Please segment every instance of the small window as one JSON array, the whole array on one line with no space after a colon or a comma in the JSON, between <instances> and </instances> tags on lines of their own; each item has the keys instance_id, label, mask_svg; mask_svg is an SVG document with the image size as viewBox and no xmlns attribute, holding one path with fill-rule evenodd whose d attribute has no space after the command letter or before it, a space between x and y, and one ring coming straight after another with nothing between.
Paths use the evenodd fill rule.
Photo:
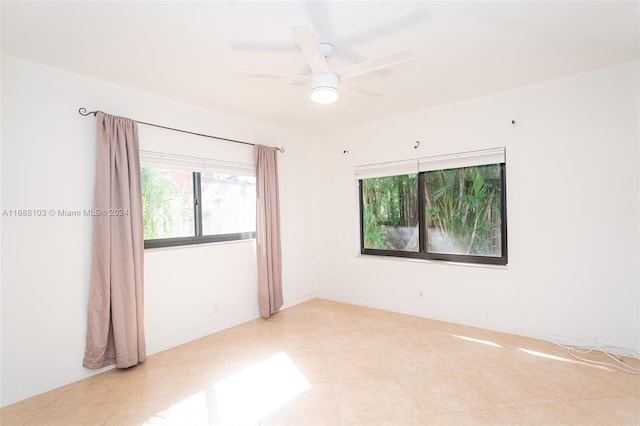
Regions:
<instances>
[{"instance_id":1,"label":"small window","mask_svg":"<svg viewBox=\"0 0 640 426\"><path fill-rule=\"evenodd\" d=\"M498 258L502 256L502 195L501 164L487 165L425 172L425 227L427 235L427 252L466 256L484 256Z\"/></svg>"},{"instance_id":2,"label":"small window","mask_svg":"<svg viewBox=\"0 0 640 426\"><path fill-rule=\"evenodd\" d=\"M142 167L141 172L141 179L143 210L144 234L144 240L194 236L194 227L193 204L194 197L191 173L161 169L157 169Z\"/></svg>"},{"instance_id":3,"label":"small window","mask_svg":"<svg viewBox=\"0 0 640 426\"><path fill-rule=\"evenodd\" d=\"M363 248L370 249L417 252L419 248L419 232L418 177L417 173L408 175L392 176L367 179L362 181L363 235Z\"/></svg>"},{"instance_id":4,"label":"small window","mask_svg":"<svg viewBox=\"0 0 640 426\"><path fill-rule=\"evenodd\" d=\"M189 167L182 164L178 167L170 162L164 166L156 161L151 161L152 165L141 165L141 179L145 248L165 247L247 239L255 238L256 208L256 186L255 177L250 170L232 170L228 167L217 170L189 171Z\"/></svg>"},{"instance_id":5,"label":"small window","mask_svg":"<svg viewBox=\"0 0 640 426\"><path fill-rule=\"evenodd\" d=\"M205 172L201 176L202 210L203 235L216 235L242 233L249 231L254 232L256 223L256 180L254 176L242 176L234 174Z\"/></svg>"},{"instance_id":6,"label":"small window","mask_svg":"<svg viewBox=\"0 0 640 426\"><path fill-rule=\"evenodd\" d=\"M392 176L367 177L359 178L361 223L361 254L408 257L471 263L507 264L506 228L505 165L503 157L492 155L486 156L484 151L479 155L457 155L452 162L452 156L436 159L432 158L415 161L412 166L419 172ZM366 170L368 175L375 174L376 169L369 166ZM487 164L475 164L497 159L503 162ZM391 169L386 165L385 172ZM473 165L464 166L465 162Z\"/></svg>"}]
</instances>

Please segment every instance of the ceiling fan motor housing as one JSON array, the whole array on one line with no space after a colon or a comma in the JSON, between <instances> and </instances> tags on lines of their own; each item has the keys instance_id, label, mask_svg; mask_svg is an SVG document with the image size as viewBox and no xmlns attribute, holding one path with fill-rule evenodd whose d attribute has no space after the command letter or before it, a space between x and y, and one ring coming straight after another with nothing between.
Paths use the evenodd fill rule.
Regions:
<instances>
[{"instance_id":1,"label":"ceiling fan motor housing","mask_svg":"<svg viewBox=\"0 0 640 426\"><path fill-rule=\"evenodd\" d=\"M315 72L311 77L311 84L312 90L318 88L328 87L337 90L339 82L339 78L337 74L328 72Z\"/></svg>"},{"instance_id":2,"label":"ceiling fan motor housing","mask_svg":"<svg viewBox=\"0 0 640 426\"><path fill-rule=\"evenodd\" d=\"M329 103L335 101L338 96L338 90L339 78L337 74L328 72L317 72L311 75L311 97L315 102L322 103Z\"/></svg>"}]
</instances>

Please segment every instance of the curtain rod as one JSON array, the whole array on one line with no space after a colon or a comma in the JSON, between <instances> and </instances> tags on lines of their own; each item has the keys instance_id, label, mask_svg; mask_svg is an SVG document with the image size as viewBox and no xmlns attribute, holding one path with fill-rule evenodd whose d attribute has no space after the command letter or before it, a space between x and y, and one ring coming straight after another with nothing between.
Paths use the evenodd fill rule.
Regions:
<instances>
[{"instance_id":1,"label":"curtain rod","mask_svg":"<svg viewBox=\"0 0 640 426\"><path fill-rule=\"evenodd\" d=\"M231 139L210 135L179 129L160 125L141 121L133 120L140 124L175 131L188 134L220 140L230 142L248 145L255 146L255 144L253 143ZM94 111L87 111L87 108L81 107L78 111L80 115L85 116L93 115L97 117L98 110ZM284 153L286 149L279 147L275 148L282 153Z\"/></svg>"}]
</instances>

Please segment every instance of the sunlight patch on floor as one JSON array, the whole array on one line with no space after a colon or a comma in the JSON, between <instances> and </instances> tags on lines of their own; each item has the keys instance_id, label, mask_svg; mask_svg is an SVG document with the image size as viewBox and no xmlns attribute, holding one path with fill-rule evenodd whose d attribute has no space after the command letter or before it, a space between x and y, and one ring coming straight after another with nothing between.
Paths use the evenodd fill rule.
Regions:
<instances>
[{"instance_id":1,"label":"sunlight patch on floor","mask_svg":"<svg viewBox=\"0 0 640 426\"><path fill-rule=\"evenodd\" d=\"M489 341L477 339L465 336L456 335L452 335L452 338L453 337L463 340L482 344L495 347L502 348L502 346L496 343Z\"/></svg>"},{"instance_id":2,"label":"sunlight patch on floor","mask_svg":"<svg viewBox=\"0 0 640 426\"><path fill-rule=\"evenodd\" d=\"M245 425L258 424L261 418L281 407L309 388L310 384L285 353L279 353L215 385L215 394L218 422L212 424L229 425Z\"/></svg>"},{"instance_id":3,"label":"sunlight patch on floor","mask_svg":"<svg viewBox=\"0 0 640 426\"><path fill-rule=\"evenodd\" d=\"M205 426L211 424L209 420L209 411L207 402L207 398L204 392L199 392L175 404L162 412L158 413L145 421L144 425L177 425Z\"/></svg>"},{"instance_id":4,"label":"sunlight patch on floor","mask_svg":"<svg viewBox=\"0 0 640 426\"><path fill-rule=\"evenodd\" d=\"M567 362L577 362L572 359L566 358L565 358L549 354L531 350L523 348L519 348L517 349L521 351L534 356L560 361Z\"/></svg>"},{"instance_id":5,"label":"sunlight patch on floor","mask_svg":"<svg viewBox=\"0 0 640 426\"><path fill-rule=\"evenodd\" d=\"M571 357L566 358L544 353L522 348L517 348L521 351L527 353L527 354L549 359L559 361L576 364L579 364L590 367L608 371L614 371L614 370L604 365L597 365L600 363L596 361L582 360Z\"/></svg>"},{"instance_id":6,"label":"sunlight patch on floor","mask_svg":"<svg viewBox=\"0 0 640 426\"><path fill-rule=\"evenodd\" d=\"M199 392L148 418L144 425L234 426L239 425L245 426L258 425L261 418L281 407L309 388L310 384L285 353L279 353L240 372L214 385L214 390Z\"/></svg>"}]
</instances>

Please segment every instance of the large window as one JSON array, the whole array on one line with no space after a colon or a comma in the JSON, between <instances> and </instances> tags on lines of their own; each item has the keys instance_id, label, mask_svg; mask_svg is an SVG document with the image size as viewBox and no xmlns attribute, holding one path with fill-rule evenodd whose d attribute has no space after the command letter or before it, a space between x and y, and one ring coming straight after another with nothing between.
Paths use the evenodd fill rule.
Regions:
<instances>
[{"instance_id":1,"label":"large window","mask_svg":"<svg viewBox=\"0 0 640 426\"><path fill-rule=\"evenodd\" d=\"M361 254L407 257L474 263L507 264L505 177L504 149L422 159L405 163L398 171L413 167L414 173L390 174L388 165L366 168L359 178L361 231Z\"/></svg>"},{"instance_id":2,"label":"large window","mask_svg":"<svg viewBox=\"0 0 640 426\"><path fill-rule=\"evenodd\" d=\"M247 239L255 238L256 204L255 177L252 170L245 168L221 167L211 169L199 167L199 163L181 162L152 159L142 163L141 178L145 248L163 247Z\"/></svg>"}]
</instances>

